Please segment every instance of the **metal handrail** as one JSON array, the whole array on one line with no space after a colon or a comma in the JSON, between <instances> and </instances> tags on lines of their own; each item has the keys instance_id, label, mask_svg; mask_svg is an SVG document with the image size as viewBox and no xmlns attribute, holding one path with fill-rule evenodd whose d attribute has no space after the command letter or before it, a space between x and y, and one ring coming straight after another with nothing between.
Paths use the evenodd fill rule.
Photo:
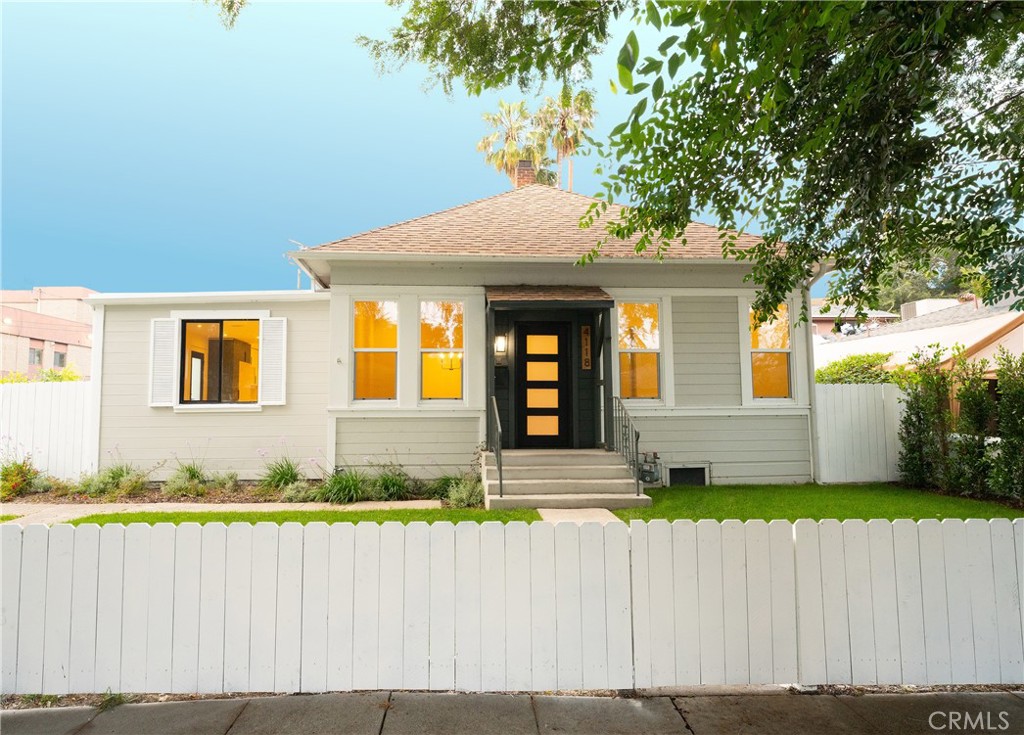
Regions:
<instances>
[{"instance_id":1,"label":"metal handrail","mask_svg":"<svg viewBox=\"0 0 1024 735\"><path fill-rule=\"evenodd\" d=\"M493 419L488 439L489 448L494 454L496 467L498 475L499 489L499 497L503 497L503 484L502 451L503 435L497 401L495 396L491 396L491 408L493 415Z\"/></svg>"},{"instance_id":2,"label":"metal handrail","mask_svg":"<svg viewBox=\"0 0 1024 735\"><path fill-rule=\"evenodd\" d=\"M614 395L612 408L613 412L613 430L610 439L611 448L623 457L634 478L637 496L641 495L641 465L639 457L639 445L640 433L624 405L620 397Z\"/></svg>"}]
</instances>

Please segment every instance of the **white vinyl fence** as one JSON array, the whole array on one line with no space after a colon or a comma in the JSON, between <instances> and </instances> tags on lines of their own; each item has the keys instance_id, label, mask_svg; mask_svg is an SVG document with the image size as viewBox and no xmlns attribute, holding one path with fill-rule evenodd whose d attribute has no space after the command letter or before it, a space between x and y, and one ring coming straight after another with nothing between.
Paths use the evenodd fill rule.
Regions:
<instances>
[{"instance_id":1,"label":"white vinyl fence","mask_svg":"<svg viewBox=\"0 0 1024 735\"><path fill-rule=\"evenodd\" d=\"M309 524L217 524L0 527L2 546L2 689L3 693L320 691L382 689L420 689L481 691L598 689L733 683L1021 683L1024 679L1022 599L1024 564L1024 518L1017 521L732 522L599 524Z\"/></svg>"},{"instance_id":2,"label":"white vinyl fence","mask_svg":"<svg viewBox=\"0 0 1024 735\"><path fill-rule=\"evenodd\" d=\"M897 465L900 447L898 432L902 409L902 392L896 385L840 385L818 384L816 388L815 404L817 431L817 481L824 483L867 482L893 482L899 479Z\"/></svg>"},{"instance_id":3,"label":"white vinyl fence","mask_svg":"<svg viewBox=\"0 0 1024 735\"><path fill-rule=\"evenodd\" d=\"M85 471L92 469L96 459L89 456L88 447L94 446L95 434L98 428L92 416L91 399L91 384L87 381L69 382L2 384L0 390L0 448L20 455L31 454L33 464L45 473L64 479L76 479Z\"/></svg>"}]
</instances>

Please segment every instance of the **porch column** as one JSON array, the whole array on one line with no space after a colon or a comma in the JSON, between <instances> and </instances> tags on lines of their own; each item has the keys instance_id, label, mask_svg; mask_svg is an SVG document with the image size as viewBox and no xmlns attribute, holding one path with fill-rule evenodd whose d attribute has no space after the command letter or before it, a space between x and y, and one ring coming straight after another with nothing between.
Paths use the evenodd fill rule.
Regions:
<instances>
[{"instance_id":1,"label":"porch column","mask_svg":"<svg viewBox=\"0 0 1024 735\"><path fill-rule=\"evenodd\" d=\"M489 301L486 305L486 340L485 351L486 357L485 362L486 376L485 417L486 440L489 446L493 428L492 401L495 394L495 379L494 344L496 331L495 326L495 313Z\"/></svg>"},{"instance_id":2,"label":"porch column","mask_svg":"<svg viewBox=\"0 0 1024 735\"><path fill-rule=\"evenodd\" d=\"M602 372L602 382L603 410L602 414L604 430L603 435L605 450L612 450L611 439L614 430L612 368L611 322L612 312L610 308L602 311L600 317L600 341Z\"/></svg>"}]
</instances>

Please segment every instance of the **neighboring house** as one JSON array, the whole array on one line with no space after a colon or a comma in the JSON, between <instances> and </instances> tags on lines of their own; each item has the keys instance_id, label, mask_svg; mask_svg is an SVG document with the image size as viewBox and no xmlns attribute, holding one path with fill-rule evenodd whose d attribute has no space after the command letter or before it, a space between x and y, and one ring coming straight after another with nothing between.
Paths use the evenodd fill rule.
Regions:
<instances>
[{"instance_id":1,"label":"neighboring house","mask_svg":"<svg viewBox=\"0 0 1024 735\"><path fill-rule=\"evenodd\" d=\"M314 292L104 294L93 298L102 363L98 457L106 464L116 457L156 470L158 479L174 469L173 457L202 459L211 470L237 470L244 479L259 475L267 454L317 459L322 465L366 468L394 461L419 477L467 470L500 418L509 494L531 496L522 504L570 504L572 492L589 494L577 504L620 505L638 502L628 476L615 456L599 451L614 430L613 407L620 400L640 431L640 451L656 453L672 479L703 483L804 482L812 479L810 328L794 324L806 293L795 293L780 308L779 319L750 334L749 264L723 259L718 229L697 223L687 230L688 245L670 249L662 263L635 255L632 243L610 242L595 263L580 268L574 262L592 247L600 231L579 229L579 220L594 199L532 183L513 191L290 254L314 281ZM531 477L554 496L533 498ZM757 239L743 235L738 242L749 247Z\"/></svg>"},{"instance_id":2,"label":"neighboring house","mask_svg":"<svg viewBox=\"0 0 1024 735\"><path fill-rule=\"evenodd\" d=\"M864 321L858 321L856 310L851 307L846 307L839 305L832 305L828 312L823 312L824 304L824 299L812 299L811 306L811 318L815 335L827 338L831 338L838 333L845 333L849 330L854 331L871 331L882 325L895 322L900 320L900 315L880 310L866 310Z\"/></svg>"},{"instance_id":3,"label":"neighboring house","mask_svg":"<svg viewBox=\"0 0 1024 735\"><path fill-rule=\"evenodd\" d=\"M70 366L85 379L89 379L91 367L92 309L83 299L97 292L81 287L38 287L28 291L6 290L0 292L2 319L0 326L0 374L21 373L33 379L42 370Z\"/></svg>"},{"instance_id":4,"label":"neighboring house","mask_svg":"<svg viewBox=\"0 0 1024 735\"><path fill-rule=\"evenodd\" d=\"M973 359L988 359L990 363L989 378L994 377L992 359L1002 347L1017 356L1024 354L1024 313L1010 310L1011 298L989 307L974 299L933 311L926 311L921 315L875 329L869 333L839 339L835 341L815 346L815 365L819 368L851 355L870 353L893 353L889 364L893 366L906 364L915 352L936 344L946 348L947 354L956 345L962 345L966 355Z\"/></svg>"}]
</instances>

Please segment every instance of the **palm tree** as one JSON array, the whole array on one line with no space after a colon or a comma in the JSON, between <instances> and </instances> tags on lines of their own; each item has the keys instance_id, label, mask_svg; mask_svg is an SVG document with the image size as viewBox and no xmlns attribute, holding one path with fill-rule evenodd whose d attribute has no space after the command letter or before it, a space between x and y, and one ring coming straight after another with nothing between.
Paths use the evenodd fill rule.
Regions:
<instances>
[{"instance_id":1,"label":"palm tree","mask_svg":"<svg viewBox=\"0 0 1024 735\"><path fill-rule=\"evenodd\" d=\"M516 170L520 160L530 160L537 174L538 183L553 184L554 174L546 168L553 162L547 155L547 138L539 133L532 125L534 120L529 113L525 101L510 104L499 100L497 113L484 113L483 120L496 130L482 139L477 143L477 149L485 154L485 162L509 177L514 187L516 180Z\"/></svg>"},{"instance_id":2,"label":"palm tree","mask_svg":"<svg viewBox=\"0 0 1024 735\"><path fill-rule=\"evenodd\" d=\"M582 89L574 94L570 86L566 84L557 100L548 96L534 119L534 124L551 143L556 153L557 165L560 179L563 160L568 160L568 190L573 191L573 157L586 134L593 126L595 114L593 106L593 94L588 90Z\"/></svg>"}]
</instances>

